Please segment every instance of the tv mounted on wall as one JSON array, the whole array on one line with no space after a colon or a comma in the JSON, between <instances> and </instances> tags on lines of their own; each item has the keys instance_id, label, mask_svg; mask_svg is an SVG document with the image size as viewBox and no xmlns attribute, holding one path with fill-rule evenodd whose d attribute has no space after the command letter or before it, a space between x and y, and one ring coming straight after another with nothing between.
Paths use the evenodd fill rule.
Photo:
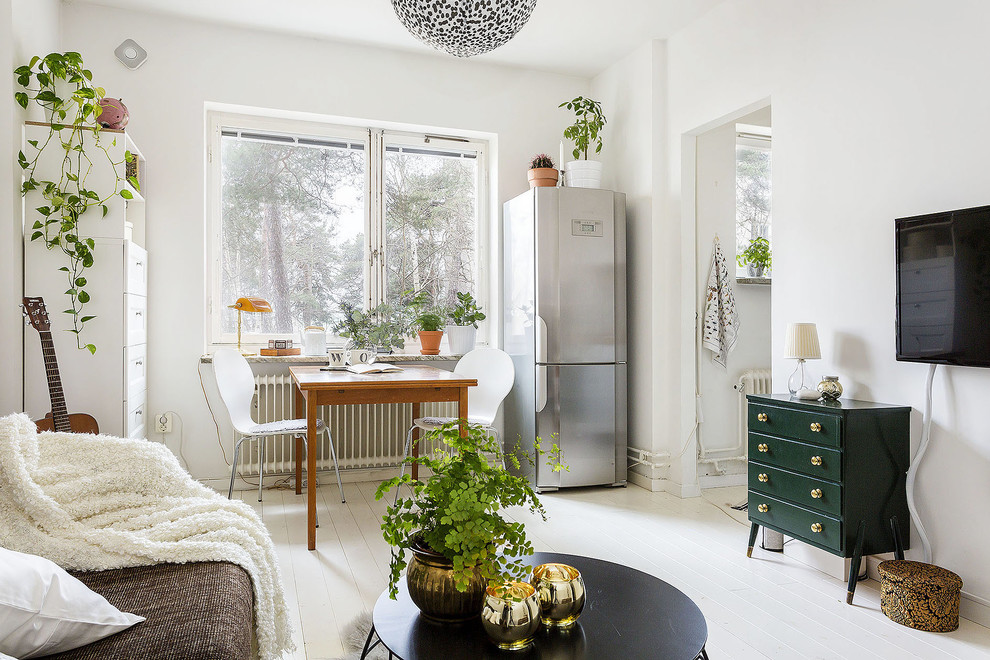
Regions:
<instances>
[{"instance_id":1,"label":"tv mounted on wall","mask_svg":"<svg viewBox=\"0 0 990 660\"><path fill-rule=\"evenodd\" d=\"M990 367L990 206L896 219L895 224L896 246L896 360L968 366Z\"/></svg>"}]
</instances>

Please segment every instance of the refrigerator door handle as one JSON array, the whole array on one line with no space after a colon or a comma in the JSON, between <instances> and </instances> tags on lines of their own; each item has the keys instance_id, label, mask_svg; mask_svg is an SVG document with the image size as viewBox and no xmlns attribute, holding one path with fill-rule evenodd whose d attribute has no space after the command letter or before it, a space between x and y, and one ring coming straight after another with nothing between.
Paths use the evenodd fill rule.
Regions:
<instances>
[{"instance_id":1,"label":"refrigerator door handle","mask_svg":"<svg viewBox=\"0 0 990 660\"><path fill-rule=\"evenodd\" d=\"M537 366L536 401L536 412L539 413L545 408L548 399L547 366Z\"/></svg>"},{"instance_id":2,"label":"refrigerator door handle","mask_svg":"<svg viewBox=\"0 0 990 660\"><path fill-rule=\"evenodd\" d=\"M548 327L542 316L536 315L537 325L537 331L535 353L535 361L538 363L543 363L547 361Z\"/></svg>"}]
</instances>

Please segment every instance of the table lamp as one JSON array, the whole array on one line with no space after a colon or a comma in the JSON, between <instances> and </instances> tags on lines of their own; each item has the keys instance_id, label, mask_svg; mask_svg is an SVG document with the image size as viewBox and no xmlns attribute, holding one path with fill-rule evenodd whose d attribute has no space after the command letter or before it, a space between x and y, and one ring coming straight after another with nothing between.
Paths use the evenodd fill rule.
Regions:
<instances>
[{"instance_id":1,"label":"table lamp","mask_svg":"<svg viewBox=\"0 0 990 660\"><path fill-rule=\"evenodd\" d=\"M242 355L254 355L254 351L245 351L241 350L241 312L257 312L268 313L273 311L270 305L266 300L259 297L240 297L236 302L228 307L237 310L237 347Z\"/></svg>"},{"instance_id":2,"label":"table lamp","mask_svg":"<svg viewBox=\"0 0 990 660\"><path fill-rule=\"evenodd\" d=\"M791 323L787 326L785 342L785 353L784 357L798 360L798 364L795 370L788 379L788 389L791 395L797 395L803 390L810 390L815 394L814 398L818 398L818 390L812 390L806 382L805 367L805 361L809 359L821 359L819 340L815 323Z\"/></svg>"}]
</instances>

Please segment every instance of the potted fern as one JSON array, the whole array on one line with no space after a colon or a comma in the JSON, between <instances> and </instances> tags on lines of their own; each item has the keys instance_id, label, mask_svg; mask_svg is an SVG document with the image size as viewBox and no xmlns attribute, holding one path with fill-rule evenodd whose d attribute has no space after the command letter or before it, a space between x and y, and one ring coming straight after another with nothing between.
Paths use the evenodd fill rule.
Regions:
<instances>
[{"instance_id":1,"label":"potted fern","mask_svg":"<svg viewBox=\"0 0 990 660\"><path fill-rule=\"evenodd\" d=\"M555 166L551 157L541 152L532 158L528 172L528 177L530 188L541 187L556 187L559 173Z\"/></svg>"},{"instance_id":2,"label":"potted fern","mask_svg":"<svg viewBox=\"0 0 990 660\"><path fill-rule=\"evenodd\" d=\"M456 420L430 433L424 439L436 443L437 451L418 457L408 457L403 464L417 463L430 475L423 481L416 481L407 473L384 482L377 488L376 499L380 500L392 489L401 488L410 495L397 497L395 503L386 509L381 527L385 541L392 546L389 579L389 594L394 599L404 569L411 599L427 618L444 622L463 621L479 616L486 586L527 578L531 569L522 559L534 551L523 524L504 517L506 507L522 506L546 519L546 513L527 477L511 474L500 460L490 458L503 456L499 443L481 426L464 423L465 434ZM567 470L560 462L560 449L555 445L545 452L536 440L536 455L546 454L552 470ZM517 472L521 466L516 451L505 455L506 462Z\"/></svg>"},{"instance_id":3,"label":"potted fern","mask_svg":"<svg viewBox=\"0 0 990 660\"><path fill-rule=\"evenodd\" d=\"M452 322L446 326L446 330L451 353L455 355L464 355L475 348L478 323L487 317L475 300L472 294L467 292L456 292L457 301L450 312L449 317Z\"/></svg>"},{"instance_id":4,"label":"potted fern","mask_svg":"<svg viewBox=\"0 0 990 660\"><path fill-rule=\"evenodd\" d=\"M600 188L602 167L601 162L588 159L589 151L594 145L593 154L600 153L603 145L601 133L606 121L600 102L579 96L572 100L561 103L558 107L572 110L575 114L575 122L564 130L563 136L574 143L572 154L575 160L567 163L565 167L565 182L568 187Z\"/></svg>"}]
</instances>

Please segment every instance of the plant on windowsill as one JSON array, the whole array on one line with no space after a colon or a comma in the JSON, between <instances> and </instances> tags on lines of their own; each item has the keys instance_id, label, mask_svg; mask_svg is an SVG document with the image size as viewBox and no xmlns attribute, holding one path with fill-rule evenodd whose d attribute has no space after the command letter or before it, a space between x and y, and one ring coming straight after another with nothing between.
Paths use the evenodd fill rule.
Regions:
<instances>
[{"instance_id":1,"label":"plant on windowsill","mask_svg":"<svg viewBox=\"0 0 990 660\"><path fill-rule=\"evenodd\" d=\"M757 237L751 241L745 250L736 257L737 262L740 267L746 267L749 276L759 278L768 277L771 271L772 257L769 241L763 237Z\"/></svg>"},{"instance_id":2,"label":"plant on windowsill","mask_svg":"<svg viewBox=\"0 0 990 660\"><path fill-rule=\"evenodd\" d=\"M474 349L476 341L478 322L484 320L486 316L470 292L456 292L457 301L450 312L449 317L452 322L446 326L451 353L455 355L463 355Z\"/></svg>"},{"instance_id":3,"label":"plant on windowsill","mask_svg":"<svg viewBox=\"0 0 990 660\"><path fill-rule=\"evenodd\" d=\"M459 422L451 422L428 434L425 439L438 444L437 450L431 454L406 459L402 465L417 463L430 474L424 481L415 481L406 473L382 483L377 490L375 499L382 499L392 488L411 488L411 495L398 497L394 505L388 507L381 526L385 541L392 546L389 581L389 596L396 598L398 582L404 568L411 599L428 618L444 621L466 620L480 615L483 592L488 585L523 579L530 570L522 558L534 552L523 523L510 521L502 513L508 506L522 506L546 519L546 511L526 476L514 476L497 460L493 465L489 455L502 456L500 444L480 426L463 423L467 433L462 437ZM553 471L567 470L560 462L560 450L556 444L544 452L537 437L535 455L546 455ZM505 455L507 463L518 471L520 464L518 449ZM407 563L406 551L413 555Z\"/></svg>"},{"instance_id":4,"label":"plant on windowsill","mask_svg":"<svg viewBox=\"0 0 990 660\"><path fill-rule=\"evenodd\" d=\"M426 355L439 355L439 349L443 334L444 310L433 305L431 295L426 291L420 291L409 299L406 304L408 310L412 317L412 327L417 328L421 347L420 353Z\"/></svg>"},{"instance_id":5,"label":"plant on windowsill","mask_svg":"<svg viewBox=\"0 0 990 660\"><path fill-rule=\"evenodd\" d=\"M558 171L555 167L553 160L549 155L541 153L534 156L530 163L530 168L528 171L528 179L530 188L541 187L556 187L558 180Z\"/></svg>"},{"instance_id":6,"label":"plant on windowsill","mask_svg":"<svg viewBox=\"0 0 990 660\"><path fill-rule=\"evenodd\" d=\"M575 114L575 123L565 129L563 136L574 143L572 154L575 160L567 163L565 167L565 184L571 187L600 188L602 166L600 162L587 159L589 150L594 144L594 154L600 153L603 146L601 132L606 122L600 102L579 96L572 100L561 103L558 107L572 110Z\"/></svg>"},{"instance_id":7,"label":"plant on windowsill","mask_svg":"<svg viewBox=\"0 0 990 660\"><path fill-rule=\"evenodd\" d=\"M18 152L18 162L23 171L22 196L38 190L46 202L35 209L43 218L33 221L30 240L43 240L48 250L58 249L63 253L67 264L59 268L67 279L70 308L64 311L72 317L72 333L76 336L77 348L95 353L96 345L83 342L81 335L85 324L96 317L82 313L91 299L84 272L95 264L95 240L82 235L80 224L83 214L94 208L100 208L104 217L109 213L108 202L116 195L132 200L133 194L124 186L125 178L120 175L121 168L135 156L126 151L123 162L115 162L110 155L105 138L101 144L102 127L98 121L105 90L92 84L92 72L85 68L80 53L66 52L33 57L29 64L14 69L17 85L24 90L15 92L15 101L26 110L32 100L44 110L49 130L45 140L29 140L31 156ZM114 175L112 191L108 182L105 189L99 191L87 185L87 180L95 165L94 159L102 161L104 155ZM48 150L62 154L59 171L48 179L39 179L36 174L40 156ZM139 189L136 177L126 177L135 190ZM116 146L116 137L110 142Z\"/></svg>"},{"instance_id":8,"label":"plant on windowsill","mask_svg":"<svg viewBox=\"0 0 990 660\"><path fill-rule=\"evenodd\" d=\"M391 353L396 349L401 349L404 345L404 339L409 333L409 322L404 311L386 303L382 303L365 312L346 302L341 302L340 307L344 318L333 326L334 333L347 339L351 348L373 350L379 353Z\"/></svg>"}]
</instances>

